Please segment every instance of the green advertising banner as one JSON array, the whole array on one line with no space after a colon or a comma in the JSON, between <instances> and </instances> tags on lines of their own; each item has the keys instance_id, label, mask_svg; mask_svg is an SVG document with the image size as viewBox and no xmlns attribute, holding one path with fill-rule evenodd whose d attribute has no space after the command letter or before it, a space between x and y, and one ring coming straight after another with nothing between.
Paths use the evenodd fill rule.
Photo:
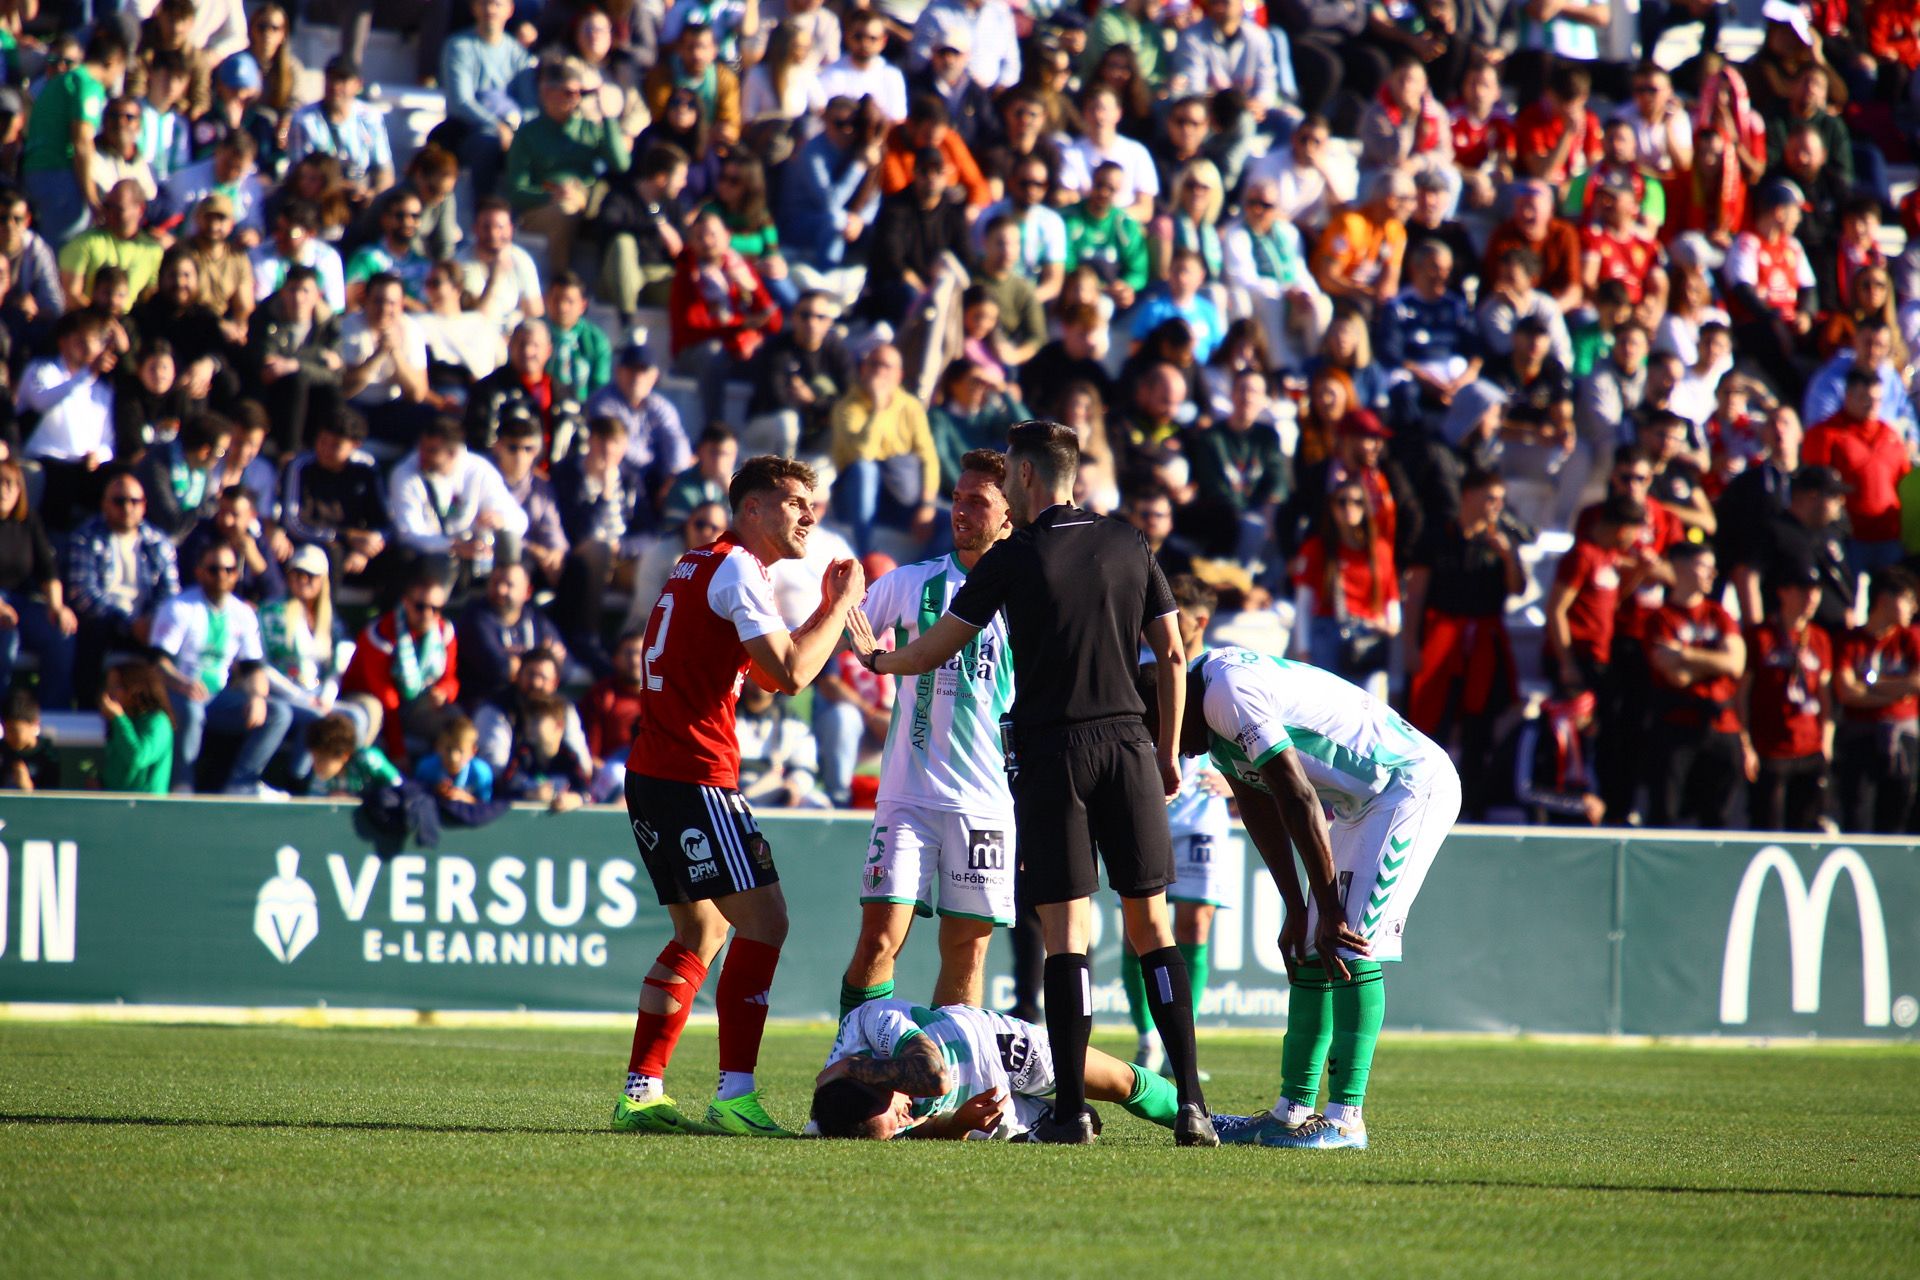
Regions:
<instances>
[{"instance_id":1,"label":"green advertising banner","mask_svg":"<svg viewBox=\"0 0 1920 1280\"><path fill-rule=\"evenodd\" d=\"M513 812L485 829L447 829L439 846L382 858L355 830L351 808L329 804L17 795L0 799L0 1002L620 1012L631 1008L640 979L669 934L620 812ZM1913 1038L1920 978L1920 855L1911 846L1611 837L1593 834L1462 829L1445 845L1408 924L1405 961L1391 972L1390 1025L1430 1030ZM858 925L857 884L869 828L862 816L763 816L794 922L774 995L779 1017L830 1017ZM1237 838L1227 841L1228 891L1214 925L1213 977L1200 1009L1202 1026L1283 1026L1288 992L1277 947L1281 904L1258 859ZM1095 917L1096 1016L1122 1020L1117 905L1109 897ZM898 981L906 993L930 990L935 957L924 926L904 955ZM996 1008L1012 1003L1007 946L996 938L987 996Z\"/></svg>"}]
</instances>

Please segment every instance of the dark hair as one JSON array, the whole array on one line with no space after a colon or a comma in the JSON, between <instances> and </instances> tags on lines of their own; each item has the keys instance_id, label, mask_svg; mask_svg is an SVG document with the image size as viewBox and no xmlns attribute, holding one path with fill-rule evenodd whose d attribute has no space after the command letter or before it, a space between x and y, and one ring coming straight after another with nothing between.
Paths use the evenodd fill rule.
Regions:
<instances>
[{"instance_id":1,"label":"dark hair","mask_svg":"<svg viewBox=\"0 0 1920 1280\"><path fill-rule=\"evenodd\" d=\"M310 233L318 231L323 220L319 207L313 201L298 197L291 197L282 204L278 212L278 220L286 222L290 226L306 230Z\"/></svg>"},{"instance_id":2,"label":"dark hair","mask_svg":"<svg viewBox=\"0 0 1920 1280\"><path fill-rule=\"evenodd\" d=\"M723 424L711 423L704 427L694 442L696 449L701 446L727 443L737 440L736 434Z\"/></svg>"},{"instance_id":3,"label":"dark hair","mask_svg":"<svg viewBox=\"0 0 1920 1280\"><path fill-rule=\"evenodd\" d=\"M315 720L308 725L303 740L310 754L351 757L359 746L358 734L352 721L344 714L331 714Z\"/></svg>"},{"instance_id":4,"label":"dark hair","mask_svg":"<svg viewBox=\"0 0 1920 1280\"><path fill-rule=\"evenodd\" d=\"M0 711L0 718L8 722L29 721L37 721L40 717L40 706L37 699L29 689L16 685L7 694L3 711Z\"/></svg>"},{"instance_id":5,"label":"dark hair","mask_svg":"<svg viewBox=\"0 0 1920 1280\"><path fill-rule=\"evenodd\" d=\"M1461 492L1475 491L1497 485L1504 485L1506 481L1504 474L1497 468L1470 467L1464 474L1460 482Z\"/></svg>"},{"instance_id":6,"label":"dark hair","mask_svg":"<svg viewBox=\"0 0 1920 1280\"><path fill-rule=\"evenodd\" d=\"M418 151L408 165L408 172L415 176L431 179L438 182L457 177L459 172L459 159L450 151L435 143L428 143Z\"/></svg>"},{"instance_id":7,"label":"dark hair","mask_svg":"<svg viewBox=\"0 0 1920 1280\"><path fill-rule=\"evenodd\" d=\"M1077 472L1080 452L1077 437L1073 429L1057 421L1030 419L1014 425L1009 431L1007 457L1009 471L1018 460L1030 463L1041 480L1051 488L1071 480Z\"/></svg>"},{"instance_id":8,"label":"dark hair","mask_svg":"<svg viewBox=\"0 0 1920 1280\"><path fill-rule=\"evenodd\" d=\"M477 220L480 215L491 212L505 212L512 219L513 209L511 203L503 197L495 196L489 196L479 199L476 203L473 217Z\"/></svg>"},{"instance_id":9,"label":"dark hair","mask_svg":"<svg viewBox=\"0 0 1920 1280\"><path fill-rule=\"evenodd\" d=\"M821 1137L850 1139L871 1137L873 1123L886 1109L889 1097L873 1087L843 1076L816 1088L812 1099L811 1118Z\"/></svg>"},{"instance_id":10,"label":"dark hair","mask_svg":"<svg viewBox=\"0 0 1920 1280\"><path fill-rule=\"evenodd\" d=\"M1632 300L1626 282L1618 279L1609 279L1599 282L1594 291L1595 304L1610 307L1630 306Z\"/></svg>"},{"instance_id":11,"label":"dark hair","mask_svg":"<svg viewBox=\"0 0 1920 1280\"><path fill-rule=\"evenodd\" d=\"M319 430L339 435L356 443L366 440L370 429L364 417L356 409L343 405L336 408L331 417L320 422Z\"/></svg>"},{"instance_id":12,"label":"dark hair","mask_svg":"<svg viewBox=\"0 0 1920 1280\"><path fill-rule=\"evenodd\" d=\"M223 416L209 412L187 417L180 430L178 439L182 451L211 447L223 439L230 439L235 432L235 425Z\"/></svg>"},{"instance_id":13,"label":"dark hair","mask_svg":"<svg viewBox=\"0 0 1920 1280\"><path fill-rule=\"evenodd\" d=\"M1169 586L1177 606L1184 611L1214 613L1218 606L1218 594L1209 586L1193 574L1178 574L1169 580Z\"/></svg>"},{"instance_id":14,"label":"dark hair","mask_svg":"<svg viewBox=\"0 0 1920 1280\"><path fill-rule=\"evenodd\" d=\"M1920 598L1920 578L1911 571L1900 566L1889 566L1876 571L1869 577L1868 596L1870 607L1879 604L1882 599L1907 594Z\"/></svg>"},{"instance_id":15,"label":"dark hair","mask_svg":"<svg viewBox=\"0 0 1920 1280\"><path fill-rule=\"evenodd\" d=\"M117 675L121 690L118 700L129 718L156 712L172 720L169 696L157 667L151 662L144 659L130 659L113 665L110 669Z\"/></svg>"},{"instance_id":16,"label":"dark hair","mask_svg":"<svg viewBox=\"0 0 1920 1280\"><path fill-rule=\"evenodd\" d=\"M641 157L638 176L643 179L664 177L677 169L690 165L689 157L680 147L670 142L651 142Z\"/></svg>"},{"instance_id":17,"label":"dark hair","mask_svg":"<svg viewBox=\"0 0 1920 1280\"><path fill-rule=\"evenodd\" d=\"M498 425L496 439L521 441L540 438L542 434L541 425L525 412L517 412L503 417Z\"/></svg>"},{"instance_id":18,"label":"dark hair","mask_svg":"<svg viewBox=\"0 0 1920 1280\"><path fill-rule=\"evenodd\" d=\"M931 124L948 125L951 120L951 114L945 101L938 95L931 93L922 93L915 96L909 105L907 122L913 124Z\"/></svg>"},{"instance_id":19,"label":"dark hair","mask_svg":"<svg viewBox=\"0 0 1920 1280\"><path fill-rule=\"evenodd\" d=\"M585 292L585 285L579 274L570 269L561 269L550 276L547 282L547 291L551 291L571 288Z\"/></svg>"},{"instance_id":20,"label":"dark hair","mask_svg":"<svg viewBox=\"0 0 1920 1280\"><path fill-rule=\"evenodd\" d=\"M84 61L94 65L105 65L117 57L124 59L129 55L129 47L124 36L115 24L108 22L101 22L96 24L85 46Z\"/></svg>"},{"instance_id":21,"label":"dark hair","mask_svg":"<svg viewBox=\"0 0 1920 1280\"><path fill-rule=\"evenodd\" d=\"M1703 541L1696 542L1689 539L1680 539L1668 547L1664 554L1668 563L1677 565L1694 561L1705 555L1712 554L1714 549L1710 543Z\"/></svg>"},{"instance_id":22,"label":"dark hair","mask_svg":"<svg viewBox=\"0 0 1920 1280\"><path fill-rule=\"evenodd\" d=\"M818 484L817 475L810 466L795 459L771 455L761 455L748 459L735 473L729 487L728 496L730 509L737 515L748 497L776 490L786 480L797 480L811 492ZM703 432L702 442L707 438Z\"/></svg>"},{"instance_id":23,"label":"dark hair","mask_svg":"<svg viewBox=\"0 0 1920 1280\"><path fill-rule=\"evenodd\" d=\"M1586 68L1574 63L1562 61L1555 64L1549 77L1548 88L1563 101L1588 96L1592 87L1592 75Z\"/></svg>"},{"instance_id":24,"label":"dark hair","mask_svg":"<svg viewBox=\"0 0 1920 1280\"><path fill-rule=\"evenodd\" d=\"M283 280L281 288L285 289L303 283L311 282L318 286L320 282L317 270L313 267L303 264L295 264L290 266Z\"/></svg>"},{"instance_id":25,"label":"dark hair","mask_svg":"<svg viewBox=\"0 0 1920 1280\"><path fill-rule=\"evenodd\" d=\"M444 444L464 444L464 430L460 420L449 415L439 415L430 420L422 429L419 438L423 441L430 440Z\"/></svg>"},{"instance_id":26,"label":"dark hair","mask_svg":"<svg viewBox=\"0 0 1920 1280\"><path fill-rule=\"evenodd\" d=\"M160 71L185 79L190 74L184 56L179 50L157 49L151 52L147 60L147 68L149 76ZM242 132L237 132L233 136L249 136Z\"/></svg>"},{"instance_id":27,"label":"dark hair","mask_svg":"<svg viewBox=\"0 0 1920 1280\"><path fill-rule=\"evenodd\" d=\"M565 699L555 695L537 695L526 700L522 705L524 721L528 723L545 719L565 722L570 705Z\"/></svg>"},{"instance_id":28,"label":"dark hair","mask_svg":"<svg viewBox=\"0 0 1920 1280\"><path fill-rule=\"evenodd\" d=\"M1006 455L991 449L980 448L967 451L960 460L960 474L975 473L990 477L996 485L1004 490L1006 482L1007 466Z\"/></svg>"},{"instance_id":29,"label":"dark hair","mask_svg":"<svg viewBox=\"0 0 1920 1280\"><path fill-rule=\"evenodd\" d=\"M562 664L558 656L550 647L543 645L530 650L522 656L520 668L523 672L529 663L540 663L552 665L556 671L562 670Z\"/></svg>"}]
</instances>

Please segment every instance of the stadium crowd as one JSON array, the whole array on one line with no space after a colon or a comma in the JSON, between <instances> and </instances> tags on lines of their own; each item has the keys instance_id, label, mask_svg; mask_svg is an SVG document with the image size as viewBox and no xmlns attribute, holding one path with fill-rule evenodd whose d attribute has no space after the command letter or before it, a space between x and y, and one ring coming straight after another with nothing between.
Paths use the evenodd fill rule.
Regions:
<instances>
[{"instance_id":1,"label":"stadium crowd","mask_svg":"<svg viewBox=\"0 0 1920 1280\"><path fill-rule=\"evenodd\" d=\"M944 551L959 459L1032 415L1073 426L1084 452L1078 497L1139 526L1169 574L1194 573L1220 593L1219 627L1380 689L1465 761L1467 817L1896 833L1914 826L1920 704L1920 419L1920 196L1889 187L1920 144L1920 24L1910 0L1772 0L1752 15L1709 0L1643 0L1632 39L1613 38L1619 7L1576 0L1086 0L885 0L473 0L472 5L337 3L343 46L317 76L294 59L294 11L273 0L144 0L85 8L4 0L0 130L0 676L5 786L57 785L40 712L99 709L109 789L349 793L409 775L452 804L616 799L647 655L636 631L682 550L719 536L735 462L768 451L810 460L825 474L808 558L775 568L780 605L796 625L818 603L820 569L850 549L879 571ZM847 804L890 718L891 681L840 659L798 700L748 688L739 710L748 796L759 806ZM447 118L404 157L359 66L372 17L401 16ZM1664 68L1651 55L1669 28L1698 27L1698 52ZM1765 22L1751 57L1718 52L1739 16Z\"/></svg>"}]
</instances>

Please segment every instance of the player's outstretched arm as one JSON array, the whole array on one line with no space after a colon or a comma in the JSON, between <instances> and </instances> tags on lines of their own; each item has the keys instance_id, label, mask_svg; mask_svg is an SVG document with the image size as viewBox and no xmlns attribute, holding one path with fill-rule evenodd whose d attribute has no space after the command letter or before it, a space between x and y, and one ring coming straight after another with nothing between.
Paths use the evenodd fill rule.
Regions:
<instances>
[{"instance_id":1,"label":"player's outstretched arm","mask_svg":"<svg viewBox=\"0 0 1920 1280\"><path fill-rule=\"evenodd\" d=\"M874 1088L902 1093L912 1097L937 1097L953 1088L950 1070L938 1047L925 1035L914 1035L898 1045L895 1056L888 1058L850 1057L833 1064L817 1078L816 1085L843 1076Z\"/></svg>"},{"instance_id":2,"label":"player's outstretched arm","mask_svg":"<svg viewBox=\"0 0 1920 1280\"><path fill-rule=\"evenodd\" d=\"M947 613L904 648L891 652L874 652L870 661L871 669L881 674L902 675L918 675L933 671L958 652L981 630Z\"/></svg>"},{"instance_id":3,"label":"player's outstretched arm","mask_svg":"<svg viewBox=\"0 0 1920 1280\"><path fill-rule=\"evenodd\" d=\"M832 562L823 577L823 599L813 615L791 633L775 631L743 642L751 660L753 679L765 689L791 695L810 684L822 669L838 643L849 616L864 594L866 580L857 561L846 559Z\"/></svg>"}]
</instances>

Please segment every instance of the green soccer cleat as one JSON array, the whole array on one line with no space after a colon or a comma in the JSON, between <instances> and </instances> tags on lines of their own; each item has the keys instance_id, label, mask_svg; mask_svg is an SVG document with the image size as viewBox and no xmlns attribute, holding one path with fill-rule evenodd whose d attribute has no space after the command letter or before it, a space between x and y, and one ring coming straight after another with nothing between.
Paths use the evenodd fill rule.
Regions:
<instances>
[{"instance_id":1,"label":"green soccer cleat","mask_svg":"<svg viewBox=\"0 0 1920 1280\"><path fill-rule=\"evenodd\" d=\"M715 1098L709 1105L705 1122L716 1131L734 1135L773 1138L792 1138L798 1136L781 1126L767 1114L760 1102L760 1091L756 1090L739 1097L726 1100Z\"/></svg>"},{"instance_id":2,"label":"green soccer cleat","mask_svg":"<svg viewBox=\"0 0 1920 1280\"><path fill-rule=\"evenodd\" d=\"M671 1098L663 1095L649 1102L638 1102L623 1093L619 1097L613 1110L611 1126L618 1131L672 1134L715 1135L725 1131L686 1116Z\"/></svg>"}]
</instances>

